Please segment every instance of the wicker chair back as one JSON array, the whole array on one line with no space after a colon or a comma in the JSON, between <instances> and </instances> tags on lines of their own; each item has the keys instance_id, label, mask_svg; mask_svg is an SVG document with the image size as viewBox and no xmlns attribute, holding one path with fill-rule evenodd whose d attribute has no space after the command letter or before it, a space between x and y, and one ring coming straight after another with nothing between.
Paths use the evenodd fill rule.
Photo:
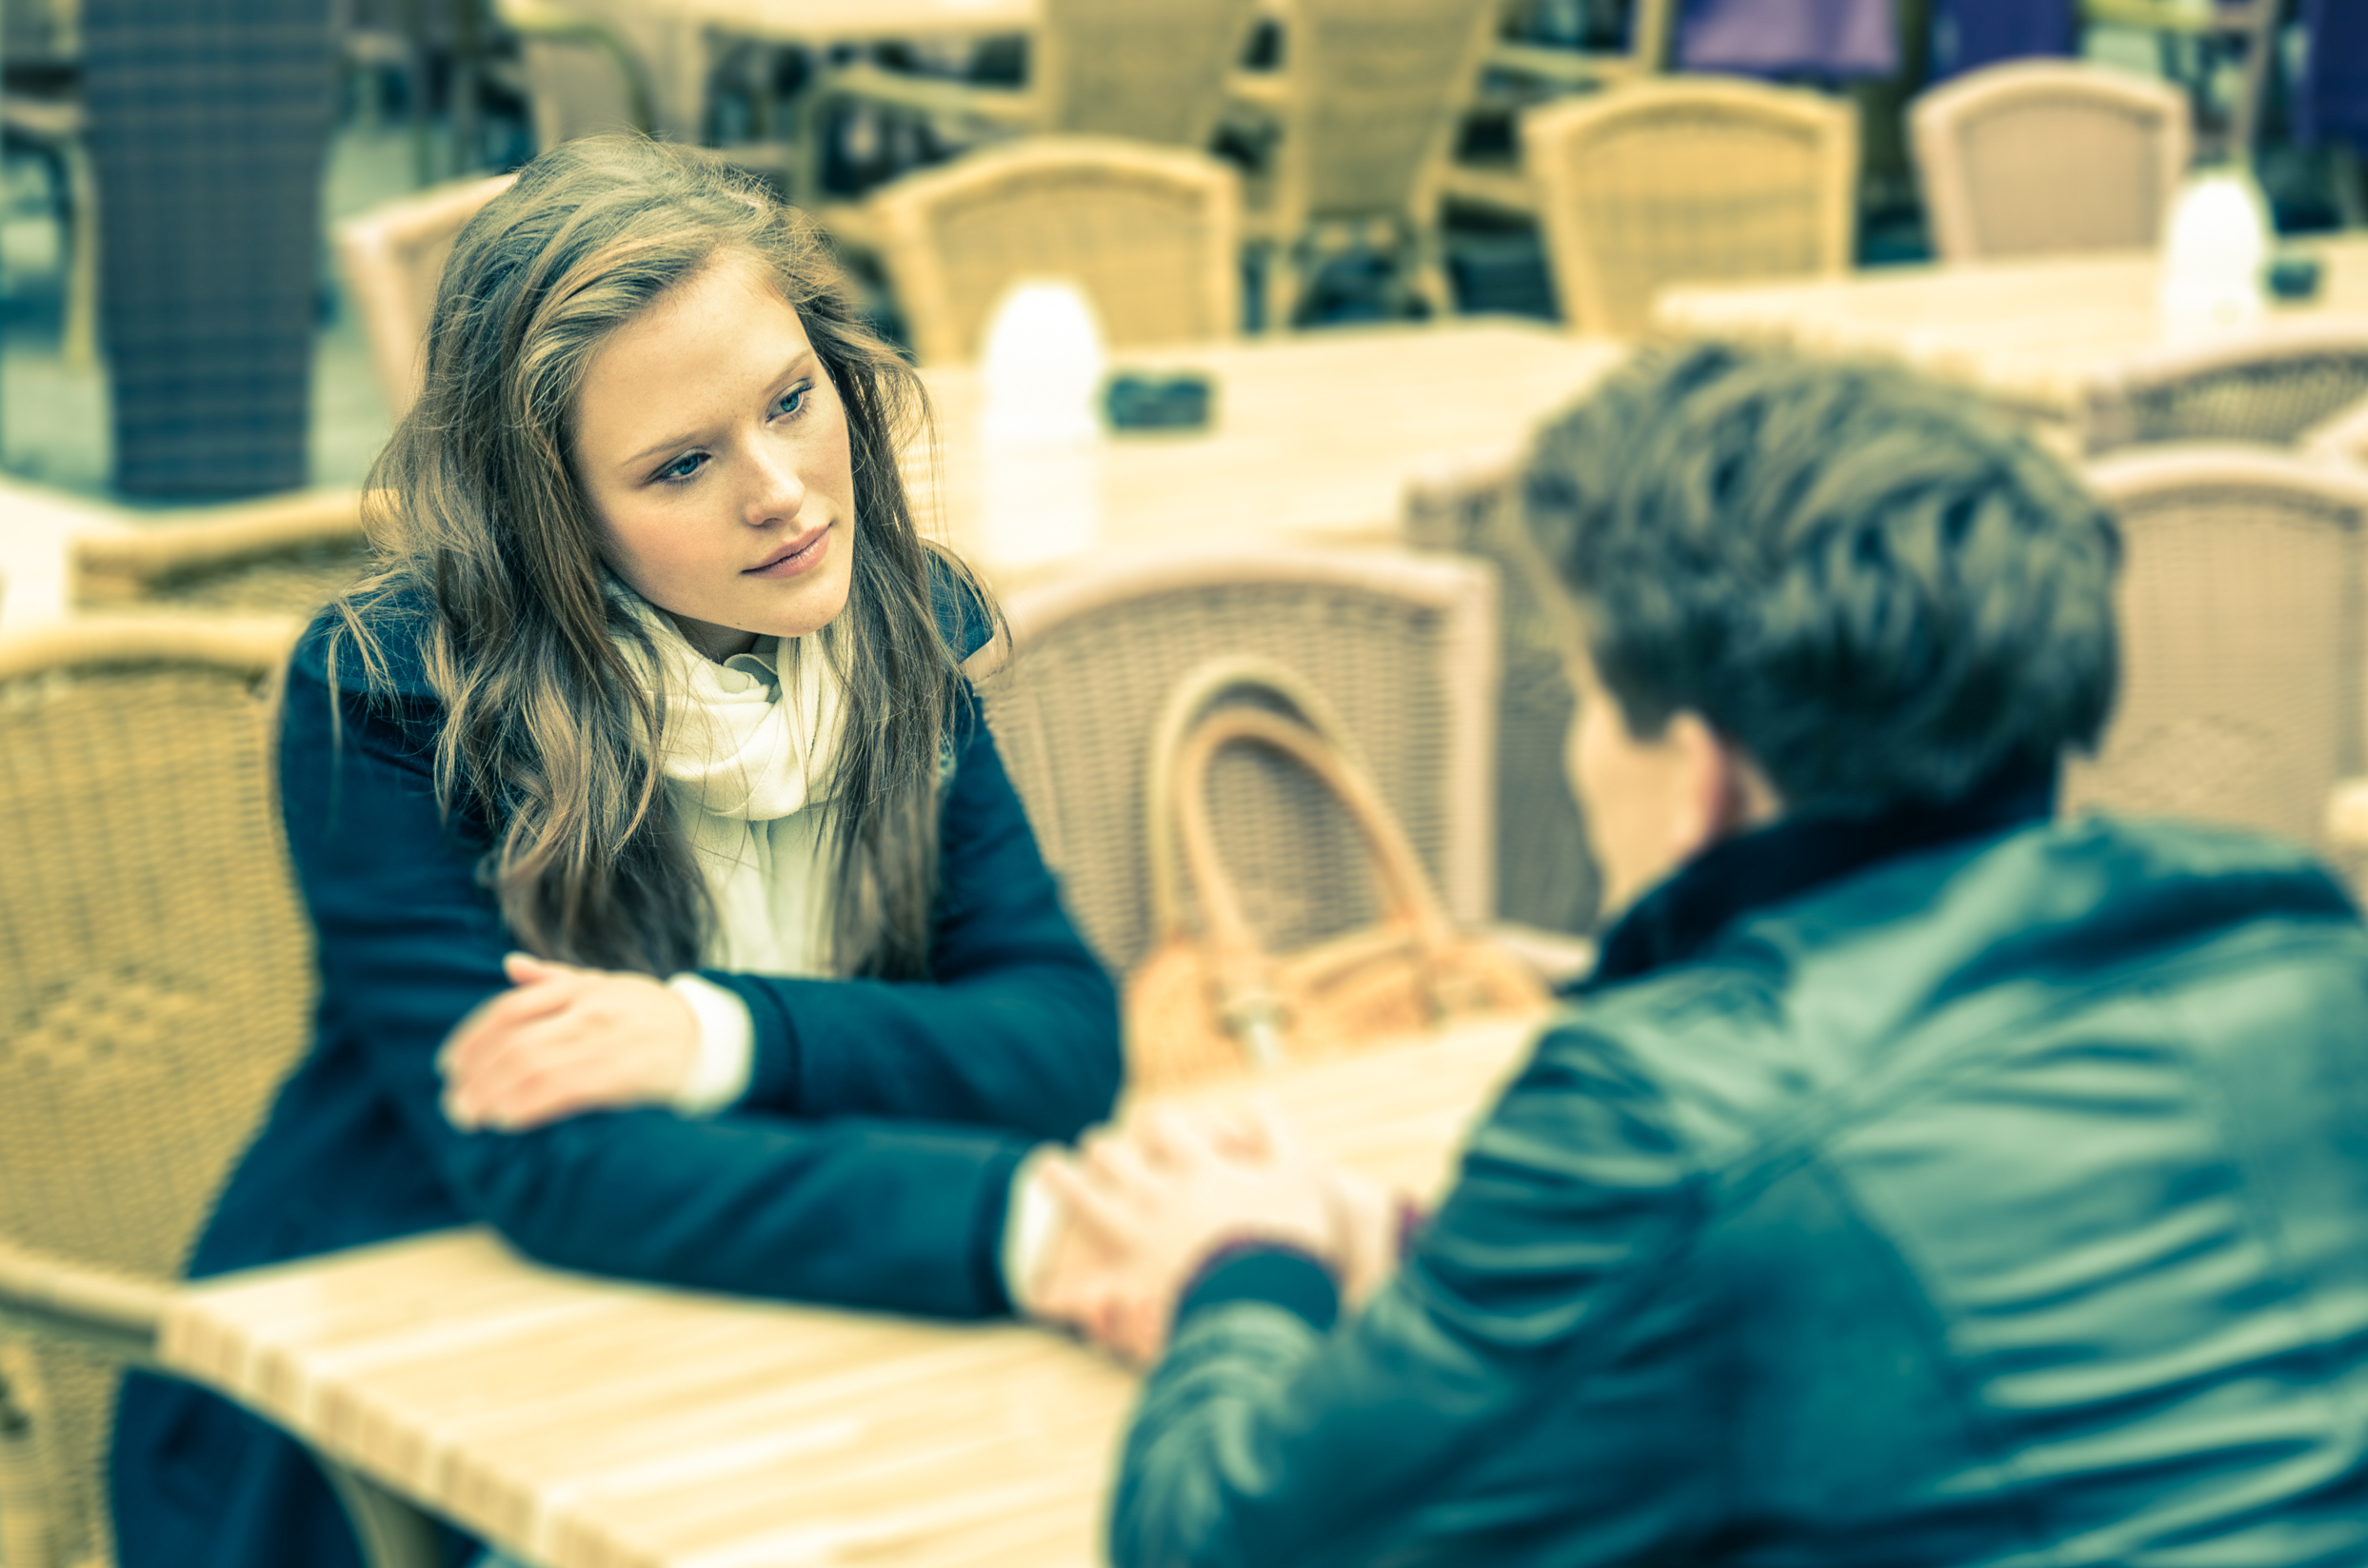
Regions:
<instances>
[{"instance_id":1,"label":"wicker chair back","mask_svg":"<svg viewBox=\"0 0 2368 1568\"><path fill-rule=\"evenodd\" d=\"M2297 443L2321 422L2368 396L2368 325L2330 319L2279 323L2274 327L2132 359L2084 387L2077 412L2082 447L2091 455L2132 445L2199 441L2250 441L2283 446Z\"/></svg>"},{"instance_id":2,"label":"wicker chair back","mask_svg":"<svg viewBox=\"0 0 2368 1568\"><path fill-rule=\"evenodd\" d=\"M2198 446L2118 456L2089 468L2090 483L2119 511L2126 551L2117 596L2121 649L2120 697L2099 754L2073 765L2066 778L2065 805L2177 815L2259 827L2325 848L2329 795L2338 781L2368 770L2362 725L2368 719L2368 605L2363 604L2363 540L2368 538L2368 479L2289 454L2239 447Z\"/></svg>"},{"instance_id":3,"label":"wicker chair back","mask_svg":"<svg viewBox=\"0 0 2368 1568\"><path fill-rule=\"evenodd\" d=\"M1123 973L1144 957L1152 939L1145 835L1146 758L1155 723L1177 682L1221 653L1255 655L1290 668L1335 708L1456 919L1482 923L1493 909L1494 586L1484 567L1387 552L1270 550L1253 556L1149 553L1103 558L1073 575L1011 596L1008 633L971 662L1000 745L1072 916L1104 962ZM1296 948L1378 918L1365 847L1335 804L1300 769L1243 746L1216 759L1209 793L1221 857L1234 875L1253 927L1275 949Z\"/></svg>"},{"instance_id":4,"label":"wicker chair back","mask_svg":"<svg viewBox=\"0 0 2368 1568\"><path fill-rule=\"evenodd\" d=\"M1911 109L1911 134L1936 250L1943 260L2153 247L2159 241L2172 197L2192 155L2192 106L2177 87L2104 67L2067 61L2021 60L1972 71L1920 95Z\"/></svg>"},{"instance_id":5,"label":"wicker chair back","mask_svg":"<svg viewBox=\"0 0 2368 1568\"><path fill-rule=\"evenodd\" d=\"M512 174L456 183L395 200L335 226L334 246L353 306L365 329L389 414L398 421L416 398L424 379L424 350L440 275L460 229L487 204L515 182Z\"/></svg>"},{"instance_id":6,"label":"wicker chair back","mask_svg":"<svg viewBox=\"0 0 2368 1568\"><path fill-rule=\"evenodd\" d=\"M1496 878L1501 919L1573 935L1593 928L1601 885L1565 762L1577 700L1565 662L1572 636L1559 585L1527 536L1521 512L1518 460L1499 459L1427 474L1408 486L1405 505L1408 542L1419 548L1477 556L1494 566L1500 586L1502 682L1497 720Z\"/></svg>"},{"instance_id":7,"label":"wicker chair back","mask_svg":"<svg viewBox=\"0 0 2368 1568\"><path fill-rule=\"evenodd\" d=\"M1256 0L1167 0L1156 5L1138 0L1044 0L1044 22L1036 34L1030 70L1039 96L1041 128L1046 130L1124 138L1199 151L1209 145L1223 110L1226 77L1242 53Z\"/></svg>"},{"instance_id":8,"label":"wicker chair back","mask_svg":"<svg viewBox=\"0 0 2368 1568\"><path fill-rule=\"evenodd\" d=\"M1046 136L985 147L942 167L908 175L881 189L870 205L872 224L912 342L924 364L965 363L977 357L992 311L1012 282L1031 276L1061 276L1076 281L1095 306L1106 342L1120 347L1232 336L1241 322L1240 186L1232 168L1204 154L1102 137Z\"/></svg>"},{"instance_id":9,"label":"wicker chair back","mask_svg":"<svg viewBox=\"0 0 2368 1568\"><path fill-rule=\"evenodd\" d=\"M85 610L308 617L364 572L371 556L361 520L358 492L307 494L216 509L183 521L158 522L129 531L86 535L74 541L70 558L70 596Z\"/></svg>"},{"instance_id":10,"label":"wicker chair back","mask_svg":"<svg viewBox=\"0 0 2368 1568\"><path fill-rule=\"evenodd\" d=\"M35 1256L160 1281L175 1277L223 1179L308 1041L314 982L308 928L291 885L271 791L271 684L295 631L292 621L82 621L0 642L0 862L9 867L9 896L0 902L0 1241ZM9 1445L35 1473L10 1477L12 1546L42 1535L57 1564L111 1560L103 1474L117 1371L111 1362L50 1339L25 1340L0 1330L0 1378L38 1429ZM31 1509L47 1516L39 1532L23 1527Z\"/></svg>"},{"instance_id":11,"label":"wicker chair back","mask_svg":"<svg viewBox=\"0 0 2368 1568\"><path fill-rule=\"evenodd\" d=\"M1563 316L1578 330L1633 336L1645 329L1655 290L1669 283L1760 279L1843 272L1853 255L1859 129L1852 107L1816 93L1722 78L1672 77L1630 82L1593 96L1549 105L1525 114L1522 128L1525 166L1540 195L1542 226Z\"/></svg>"}]
</instances>

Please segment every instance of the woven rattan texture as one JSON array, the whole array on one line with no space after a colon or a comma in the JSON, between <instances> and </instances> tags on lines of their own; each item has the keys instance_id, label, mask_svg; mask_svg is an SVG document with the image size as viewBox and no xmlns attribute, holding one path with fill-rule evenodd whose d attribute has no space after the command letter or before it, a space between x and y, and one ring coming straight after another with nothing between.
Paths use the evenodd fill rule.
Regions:
<instances>
[{"instance_id":1,"label":"woven rattan texture","mask_svg":"<svg viewBox=\"0 0 2368 1568\"><path fill-rule=\"evenodd\" d=\"M1408 542L1418 547L1457 551L1485 560L1499 572L1502 681L1498 723L1497 880L1499 914L1505 920L1577 934L1593 928L1601 885L1564 760L1577 700L1564 664L1569 627L1546 565L1523 538L1514 476L1500 470L1435 486L1417 486L1408 499Z\"/></svg>"},{"instance_id":2,"label":"woven rattan texture","mask_svg":"<svg viewBox=\"0 0 2368 1568\"><path fill-rule=\"evenodd\" d=\"M269 724L264 700L245 678L224 670L50 672L0 685L0 863L8 866L8 897L0 902L0 1233L59 1256L159 1279L175 1275L224 1176L306 1039L313 984L307 926L292 892L268 787ZM107 1548L104 1496L99 1479L115 1378L102 1364L43 1343L30 1348L53 1419L64 1561Z\"/></svg>"},{"instance_id":3,"label":"woven rattan texture","mask_svg":"<svg viewBox=\"0 0 2368 1568\"><path fill-rule=\"evenodd\" d=\"M2122 646L2121 695L2099 756L2074 765L2066 778L2066 807L2185 816L2263 828L2302 842L2322 843L2326 803L2337 781L2362 772L2362 566L2358 515L2298 494L2227 484L2159 495L2122 508L2126 559L2118 597Z\"/></svg>"},{"instance_id":4,"label":"woven rattan texture","mask_svg":"<svg viewBox=\"0 0 2368 1568\"><path fill-rule=\"evenodd\" d=\"M991 311L1015 279L1053 274L1075 280L1093 303L1106 342L1115 348L1231 336L1240 325L1212 309L1211 268L1230 268L1233 228L1209 191L1122 165L1081 164L1014 170L947 193L923 215L940 290L911 289L904 301L925 359L970 359L980 349ZM890 268L901 277L914 274L890 255ZM932 352L938 344L956 346L951 352Z\"/></svg>"},{"instance_id":5,"label":"woven rattan texture","mask_svg":"<svg viewBox=\"0 0 2368 1568\"><path fill-rule=\"evenodd\" d=\"M1283 188L1296 196L1300 219L1406 213L1427 161L1442 154L1451 111L1473 88L1469 76L1483 0L1300 0L1290 9L1287 69L1293 77L1289 120L1283 131Z\"/></svg>"},{"instance_id":6,"label":"woven rattan texture","mask_svg":"<svg viewBox=\"0 0 2368 1568\"><path fill-rule=\"evenodd\" d=\"M1576 119L1571 135L1534 135L1525 146L1533 180L1541 190L1551 261L1565 317L1582 329L1632 336L1645 329L1655 290L1673 283L1763 279L1834 271L1846 264L1846 234L1830 222L1837 184L1851 179L1852 160L1835 154L1832 133L1794 119L1759 113L1743 103L1678 98L1678 87L1633 98L1631 110Z\"/></svg>"},{"instance_id":7,"label":"woven rattan texture","mask_svg":"<svg viewBox=\"0 0 2368 1568\"><path fill-rule=\"evenodd\" d=\"M2283 445L2368 394L2368 352L2308 355L2221 368L2128 392L2126 414L2101 407L2095 419L2099 437L2115 432L2130 444L2237 438Z\"/></svg>"},{"instance_id":8,"label":"woven rattan texture","mask_svg":"<svg viewBox=\"0 0 2368 1568\"><path fill-rule=\"evenodd\" d=\"M1226 69L1240 57L1252 9L1247 0L1201 0L1197 3L1147 5L1142 0L1045 0L1040 49L1045 66L1048 121L1045 129L1114 136L1197 149L1207 146L1222 110Z\"/></svg>"},{"instance_id":9,"label":"woven rattan texture","mask_svg":"<svg viewBox=\"0 0 2368 1568\"><path fill-rule=\"evenodd\" d=\"M368 548L358 540L349 545L324 544L233 565L164 576L149 586L138 600L110 608L231 612L239 614L309 615L355 581L368 563Z\"/></svg>"},{"instance_id":10,"label":"woven rattan texture","mask_svg":"<svg viewBox=\"0 0 2368 1568\"><path fill-rule=\"evenodd\" d=\"M1150 939L1144 827L1147 752L1154 720L1178 679L1218 652L1262 653L1293 667L1333 702L1435 882L1443 881L1448 825L1448 695L1444 613L1339 585L1252 582L1150 595L1065 623L1033 641L985 687L989 719L1071 913L1104 963L1123 972L1145 954ZM1273 950L1284 951L1378 917L1366 855L1341 811L1302 770L1253 748L1235 747L1215 760L1208 797L1221 854L1237 878L1249 921Z\"/></svg>"},{"instance_id":11,"label":"woven rattan texture","mask_svg":"<svg viewBox=\"0 0 2368 1568\"><path fill-rule=\"evenodd\" d=\"M2155 126L2115 106L2060 98L2033 102L1962 129L1960 147L1980 254L1996 256L2042 252L2141 248L2152 244L2161 231L2164 210Z\"/></svg>"}]
</instances>

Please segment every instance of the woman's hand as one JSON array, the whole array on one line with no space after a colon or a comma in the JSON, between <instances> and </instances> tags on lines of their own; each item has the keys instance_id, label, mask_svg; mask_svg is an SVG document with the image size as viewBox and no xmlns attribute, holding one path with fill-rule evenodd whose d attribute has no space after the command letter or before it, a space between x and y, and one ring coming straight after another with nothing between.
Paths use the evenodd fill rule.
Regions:
<instances>
[{"instance_id":1,"label":"woman's hand","mask_svg":"<svg viewBox=\"0 0 2368 1568\"><path fill-rule=\"evenodd\" d=\"M1034 1302L1040 1316L1068 1323L1128 1360L1147 1364L1163 1352L1178 1295L1210 1254L1233 1240L1266 1240L1307 1252L1340 1273L1347 1272L1353 1251L1333 1174L1307 1154L1270 1111L1261 1105L1246 1119L1196 1117L1172 1109L1157 1110L1124 1130L1092 1135L1075 1159L1047 1158L1043 1178L1062 1201L1069 1223Z\"/></svg>"},{"instance_id":2,"label":"woman's hand","mask_svg":"<svg viewBox=\"0 0 2368 1568\"><path fill-rule=\"evenodd\" d=\"M698 1053L699 1024L688 1004L663 983L647 975L579 968L512 952L504 963L513 988L477 1008L455 1029L439 1053L437 1064L446 1081L444 1107L448 1119L464 1130L523 1131L585 1111L669 1102L687 1081Z\"/></svg>"}]
</instances>

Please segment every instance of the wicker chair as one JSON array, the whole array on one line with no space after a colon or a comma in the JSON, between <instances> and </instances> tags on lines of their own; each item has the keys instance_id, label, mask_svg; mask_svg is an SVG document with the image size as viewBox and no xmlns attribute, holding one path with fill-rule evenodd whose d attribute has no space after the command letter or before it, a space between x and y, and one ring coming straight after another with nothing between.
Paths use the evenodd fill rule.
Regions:
<instances>
[{"instance_id":1,"label":"wicker chair","mask_svg":"<svg viewBox=\"0 0 2368 1568\"><path fill-rule=\"evenodd\" d=\"M2368 627L2362 605L2363 538L2368 535L2368 480L2292 455L2241 447L2201 445L2118 456L2089 468L2091 484L2119 513L2126 555L2117 597L2121 644L2121 696L2099 754L2070 767L2065 805L2194 817L2263 828L2331 851L2341 846L2326 831L2330 798L2338 782L2368 770L2361 728L2368 705Z\"/></svg>"},{"instance_id":2,"label":"wicker chair","mask_svg":"<svg viewBox=\"0 0 2368 1568\"><path fill-rule=\"evenodd\" d=\"M2347 464L2368 470L2368 396L2305 431L2299 444L2306 454L2316 458Z\"/></svg>"},{"instance_id":3,"label":"wicker chair","mask_svg":"<svg viewBox=\"0 0 2368 1568\"><path fill-rule=\"evenodd\" d=\"M1517 466L1499 459L1428 474L1409 486L1404 505L1408 542L1420 549L1458 552L1490 561L1500 578L1502 681L1497 719L1496 872L1499 912L1503 919L1552 931L1582 934L1594 924L1601 885L1564 759L1577 704L1565 663L1572 634L1559 586L1527 537L1521 514Z\"/></svg>"},{"instance_id":4,"label":"wicker chair","mask_svg":"<svg viewBox=\"0 0 2368 1568\"><path fill-rule=\"evenodd\" d=\"M2076 414L2081 449L2093 454L2130 445L2188 441L2239 440L2290 446L2319 423L2368 395L2368 327L2338 319L2281 322L2246 334L2162 350L2129 361L2095 378L2082 389Z\"/></svg>"},{"instance_id":5,"label":"wicker chair","mask_svg":"<svg viewBox=\"0 0 2368 1568\"><path fill-rule=\"evenodd\" d=\"M1163 704L1180 678L1217 653L1262 654L1295 670L1333 703L1458 920L1483 922L1493 908L1494 591L1486 571L1473 565L1384 552L1266 550L1253 555L1153 553L1101 556L1070 576L1014 594L1006 605L1009 635L980 651L970 665L1004 755L1073 918L1105 964L1122 973L1144 956L1150 939L1144 828L1147 747ZM1311 782L1244 748L1220 757L1212 781L1212 814L1254 925L1277 947L1292 947L1376 917L1363 847Z\"/></svg>"},{"instance_id":6,"label":"wicker chair","mask_svg":"<svg viewBox=\"0 0 2368 1568\"><path fill-rule=\"evenodd\" d=\"M361 575L371 556L361 520L358 492L302 495L212 511L185 521L153 524L132 531L87 535L73 541L69 558L70 594L75 606L88 610L308 616Z\"/></svg>"},{"instance_id":7,"label":"wicker chair","mask_svg":"<svg viewBox=\"0 0 2368 1568\"><path fill-rule=\"evenodd\" d=\"M1616 50L1582 50L1522 41L1512 35L1539 7L1535 0L1518 0L1506 9L1508 35L1494 42L1485 59L1476 109L1484 114L1516 116L1523 109L1549 99L1660 73L1666 69L1676 22L1677 0L1629 0L1623 47ZM1462 154L1446 164L1441 175L1440 194L1450 202L1535 217L1540 196L1521 163L1518 143L1502 153Z\"/></svg>"},{"instance_id":8,"label":"wicker chair","mask_svg":"<svg viewBox=\"0 0 2368 1568\"><path fill-rule=\"evenodd\" d=\"M1285 326L1299 314L1322 260L1343 242L1382 246L1396 253L1411 288L1440 315L1450 307L1437 231L1439 198L1460 113L1470 100L1483 62L1497 42L1500 8L1491 0L1288 0L1283 69L1236 78L1238 113L1264 121L1247 134L1266 147L1261 169L1246 189L1251 240L1266 251L1264 321Z\"/></svg>"},{"instance_id":9,"label":"wicker chair","mask_svg":"<svg viewBox=\"0 0 2368 1568\"><path fill-rule=\"evenodd\" d=\"M1239 180L1230 167L1203 154L1101 137L1041 137L981 148L947 165L905 176L876 192L866 213L917 353L925 364L963 363L977 356L992 310L1012 281L1034 275L1059 275L1078 282L1096 308L1106 341L1116 347L1232 336L1240 326Z\"/></svg>"},{"instance_id":10,"label":"wicker chair","mask_svg":"<svg viewBox=\"0 0 2368 1568\"><path fill-rule=\"evenodd\" d=\"M9 896L0 902L0 1544L8 1568L59 1568L111 1559L102 1473L119 1364L148 1360L168 1292L224 1177L308 1040L314 982L308 930L291 884L270 789L273 680L296 630L292 620L83 620L0 641L0 863L8 865Z\"/></svg>"},{"instance_id":11,"label":"wicker chair","mask_svg":"<svg viewBox=\"0 0 2368 1568\"><path fill-rule=\"evenodd\" d=\"M483 207L511 185L513 174L456 183L393 201L336 226L334 246L352 300L368 339L373 360L390 415L399 421L417 396L424 377L423 352L440 274L459 232Z\"/></svg>"},{"instance_id":12,"label":"wicker chair","mask_svg":"<svg viewBox=\"0 0 2368 1568\"><path fill-rule=\"evenodd\" d=\"M1858 129L1851 106L1815 93L1724 78L1671 77L1621 85L1598 95L1542 107L1524 116L1522 129L1526 168L1542 194L1542 227L1564 320L1579 330L1630 336L1645 329L1654 292L1665 284L1841 273L1852 262Z\"/></svg>"},{"instance_id":13,"label":"wicker chair","mask_svg":"<svg viewBox=\"0 0 2368 1568\"><path fill-rule=\"evenodd\" d=\"M552 0L495 0L494 14L518 39L538 149L544 150L574 137L600 131L629 129L648 132L653 125L651 87L647 66L621 34L600 20Z\"/></svg>"},{"instance_id":14,"label":"wicker chair","mask_svg":"<svg viewBox=\"0 0 2368 1568\"><path fill-rule=\"evenodd\" d=\"M999 89L896 72L862 62L835 69L816 89L816 105L851 97L900 109L979 132L1112 136L1194 150L1209 147L1224 107L1226 77L1243 51L1255 0L1042 0L1042 20L1031 38L1028 85L1023 89Z\"/></svg>"},{"instance_id":15,"label":"wicker chair","mask_svg":"<svg viewBox=\"0 0 2368 1568\"><path fill-rule=\"evenodd\" d=\"M2191 159L2191 109L2185 95L2174 87L2108 68L2066 61L2020 60L1978 69L1922 94L1911 109L1912 136L1935 247L1943 261L2039 253L2149 248L2158 243L2176 189Z\"/></svg>"}]
</instances>

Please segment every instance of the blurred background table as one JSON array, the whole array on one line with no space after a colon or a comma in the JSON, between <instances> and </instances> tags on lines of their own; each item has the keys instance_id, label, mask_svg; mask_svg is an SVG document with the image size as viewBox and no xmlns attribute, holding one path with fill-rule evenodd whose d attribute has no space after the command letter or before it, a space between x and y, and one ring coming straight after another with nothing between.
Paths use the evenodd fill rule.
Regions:
<instances>
[{"instance_id":1,"label":"blurred background table","mask_svg":"<svg viewBox=\"0 0 2368 1568\"><path fill-rule=\"evenodd\" d=\"M185 1287L165 1320L161 1354L167 1367L222 1391L404 1497L547 1568L769 1568L807 1562L1078 1568L1100 1562L1101 1499L1135 1379L1111 1362L1058 1336L1015 1323L950 1324L714 1296L557 1272L522 1260L487 1229L443 1232ZM1526 1051L1532 1022L1464 1024L1437 1040L1275 1072L1258 1080L1324 1153L1405 1191L1437 1192L1466 1130Z\"/></svg>"},{"instance_id":2,"label":"blurred background table","mask_svg":"<svg viewBox=\"0 0 2368 1568\"><path fill-rule=\"evenodd\" d=\"M1199 372L1211 380L1212 417L1205 430L1115 432L1106 441L1100 544L1121 546L1267 541L1352 544L1402 543L1407 484L1443 468L1509 462L1539 420L1577 399L1625 355L1625 346L1515 318L1482 318L1438 326L1380 327L1194 345L1120 356L1113 370L1137 373ZM983 463L977 427L983 398L980 374L970 367L924 369L941 447L936 467L917 449L906 465L918 518L1002 581L1013 576L1012 563L979 534Z\"/></svg>"},{"instance_id":3,"label":"blurred background table","mask_svg":"<svg viewBox=\"0 0 2368 1568\"><path fill-rule=\"evenodd\" d=\"M2120 363L2167 346L2157 308L2160 263L2151 251L1887 268L1830 279L1759 285L1672 287L1657 298L1653 327L1663 335L1726 337L1782 344L1820 354L1867 354L1897 358L1923 370L1977 387L2014 407L2051 418L2070 415L2084 387ZM2322 273L2315 298L2271 308L2268 323L2343 317L2368 320L2368 236L2349 235L2291 245L2290 249L2318 258Z\"/></svg>"}]
</instances>

